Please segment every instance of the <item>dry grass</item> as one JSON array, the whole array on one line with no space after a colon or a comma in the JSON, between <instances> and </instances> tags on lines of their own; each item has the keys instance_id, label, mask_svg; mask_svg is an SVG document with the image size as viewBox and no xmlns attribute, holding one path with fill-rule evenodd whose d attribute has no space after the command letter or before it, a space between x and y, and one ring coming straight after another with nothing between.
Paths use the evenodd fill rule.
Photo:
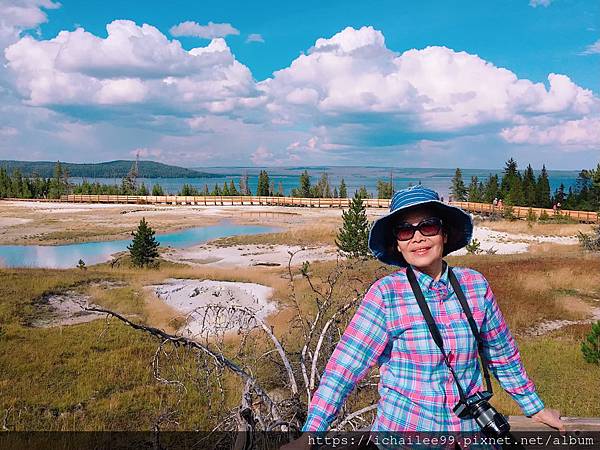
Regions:
<instances>
[{"instance_id":1,"label":"dry grass","mask_svg":"<svg viewBox=\"0 0 600 450\"><path fill-rule=\"evenodd\" d=\"M139 315L141 321L169 330L177 328L182 317L143 288L170 278L206 279L249 282L272 286L281 309L268 320L291 354L297 354L300 345L299 330L291 328L295 312L289 297L287 268L251 268L230 270L217 268L198 268L163 262L159 270L132 269L126 266L110 269L106 264L88 268L86 272L75 270L0 270L0 366L8 368L0 377L0 414L11 406L23 416L19 419L11 416L10 426L17 424L20 429L147 429L166 405L174 405L176 395L153 380L149 362L156 348L156 341L113 322L107 332L102 320L75 326L42 330L23 326L37 314L36 302L42 294L77 288L86 289L90 281L117 280L125 282L125 286L109 289L90 287L89 292L97 302L122 312ZM447 258L450 264L471 267L483 273L489 281L512 331L516 335L525 365L547 406L560 408L564 415L585 416L600 415L600 369L584 363L578 344L590 328L585 325L570 326L539 338L527 338L521 332L539 321L568 318L579 319L585 313L590 297L600 298L600 258L588 255L548 252L544 254L484 255ZM395 268L369 261L349 267L336 286L335 302L341 304L364 290L374 281ZM208 399L213 393L198 385L187 385L188 391L181 404L180 429L205 429L215 425L206 410ZM304 316L315 311L315 296L305 278L298 277L296 284L297 297ZM281 386L280 372L269 358L257 365L257 374L269 389ZM335 261L311 263L310 271L317 289L325 289L327 276L335 266ZM516 405L500 388L493 401L504 413L519 414ZM240 387L239 381L229 376L226 380L226 407L236 402ZM250 349L261 355L266 345L263 336L257 335ZM324 230L306 230L306 235L316 236ZM184 368L188 371L192 362L182 358ZM47 412L53 408L58 411L58 418Z\"/></svg>"},{"instance_id":2,"label":"dry grass","mask_svg":"<svg viewBox=\"0 0 600 450\"><path fill-rule=\"evenodd\" d=\"M495 221L484 220L476 224L479 226L486 227L496 231L511 233L517 233L531 235L560 236L576 236L578 232L587 233L591 233L593 224L564 224L542 223L537 222L530 224L526 221L522 220L508 221L507 220Z\"/></svg>"},{"instance_id":3,"label":"dry grass","mask_svg":"<svg viewBox=\"0 0 600 450\"><path fill-rule=\"evenodd\" d=\"M216 240L215 244L221 246L246 245L265 244L312 246L317 245L335 245L335 238L340 225L336 223L321 222L316 226L296 228L284 232L263 234L247 235L229 237Z\"/></svg>"}]
</instances>

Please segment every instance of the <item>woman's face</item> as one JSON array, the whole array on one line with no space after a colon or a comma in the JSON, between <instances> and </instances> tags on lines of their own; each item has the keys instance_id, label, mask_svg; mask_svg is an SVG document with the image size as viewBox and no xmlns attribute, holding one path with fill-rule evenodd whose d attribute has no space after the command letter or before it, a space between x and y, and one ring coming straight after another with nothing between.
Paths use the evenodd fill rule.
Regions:
<instances>
[{"instance_id":1,"label":"woman's face","mask_svg":"<svg viewBox=\"0 0 600 450\"><path fill-rule=\"evenodd\" d=\"M441 230L437 235L431 236L423 236L419 230L415 230L414 235L410 240L403 241L397 240L397 248L407 262L417 268L422 268L429 267L437 263L442 259L444 245L447 241L447 235ZM423 209L418 209L406 213L400 218L398 223L406 222L413 225L418 225L422 220L436 216L430 211Z\"/></svg>"}]
</instances>

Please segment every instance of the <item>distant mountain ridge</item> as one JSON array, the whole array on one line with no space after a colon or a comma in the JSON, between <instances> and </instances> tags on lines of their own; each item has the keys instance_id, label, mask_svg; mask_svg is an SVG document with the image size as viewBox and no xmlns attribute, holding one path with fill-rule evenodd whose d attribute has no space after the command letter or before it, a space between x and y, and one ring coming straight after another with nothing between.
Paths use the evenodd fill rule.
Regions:
<instances>
[{"instance_id":1,"label":"distant mountain ridge","mask_svg":"<svg viewBox=\"0 0 600 450\"><path fill-rule=\"evenodd\" d=\"M93 163L67 163L61 162L61 166L67 169L70 177L97 178L122 178L128 174L134 161L130 160L118 160L109 162ZM144 178L214 178L222 176L217 174L202 172L198 170L169 165L153 161L139 161L138 168L139 173L137 177ZM0 160L0 167L4 167L11 173L14 169L18 169L24 176L31 176L35 173L41 177L47 178L52 176L57 161L32 161Z\"/></svg>"}]
</instances>

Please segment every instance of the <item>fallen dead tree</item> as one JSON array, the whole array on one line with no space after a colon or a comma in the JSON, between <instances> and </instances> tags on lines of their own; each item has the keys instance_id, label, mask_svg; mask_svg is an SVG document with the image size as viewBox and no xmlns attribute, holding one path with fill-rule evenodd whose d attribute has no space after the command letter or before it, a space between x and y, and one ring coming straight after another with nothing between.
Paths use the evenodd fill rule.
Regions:
<instances>
[{"instance_id":1,"label":"fallen dead tree","mask_svg":"<svg viewBox=\"0 0 600 450\"><path fill-rule=\"evenodd\" d=\"M380 277L374 274L368 279L352 274L363 262L359 260L338 260L333 270L321 279L315 280L311 273L309 264L305 262L296 274L292 268L292 260L300 250L290 254L288 265L290 303L294 313L286 333L276 335L272 327L252 308L236 304L235 298L229 298L225 305L221 302L202 306L193 311L196 321L201 318L201 332L191 336L167 333L163 330L133 321L118 312L96 307L84 307L89 311L105 314L135 329L155 337L159 342L152 361L153 374L156 381L174 388L181 399L187 394L181 370L171 371L171 376L163 374L174 366L188 367L186 375L203 382L204 389L217 394L221 400L210 405L212 415L215 419L214 431L238 431L235 448L248 448L253 432L265 432L276 431L297 434L306 418L307 408L327 361L351 317L372 281ZM345 405L331 428L337 430L355 430L370 425L376 405L366 404L351 410ZM176 430L179 401L168 410L161 412L156 420L155 431L165 426ZM241 392L238 405L229 409L225 407L228 388L226 378L230 373L238 380L237 391ZM356 391L374 392L378 377L376 373L361 382ZM309 295L301 298L298 288L299 279L307 283ZM180 350L194 359L194 367L181 363L184 358Z\"/></svg>"}]
</instances>

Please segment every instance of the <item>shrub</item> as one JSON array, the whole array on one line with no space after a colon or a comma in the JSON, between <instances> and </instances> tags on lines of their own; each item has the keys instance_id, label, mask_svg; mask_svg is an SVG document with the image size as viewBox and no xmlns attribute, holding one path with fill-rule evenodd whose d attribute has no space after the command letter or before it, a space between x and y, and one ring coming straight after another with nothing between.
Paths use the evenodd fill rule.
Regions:
<instances>
[{"instance_id":1,"label":"shrub","mask_svg":"<svg viewBox=\"0 0 600 450\"><path fill-rule=\"evenodd\" d=\"M593 325L590 333L581 344L581 350L587 363L600 364L600 320Z\"/></svg>"},{"instance_id":2,"label":"shrub","mask_svg":"<svg viewBox=\"0 0 600 450\"><path fill-rule=\"evenodd\" d=\"M600 226L594 226L592 234L585 234L580 231L578 236L580 244L584 250L593 251L600 251Z\"/></svg>"},{"instance_id":3,"label":"shrub","mask_svg":"<svg viewBox=\"0 0 600 450\"><path fill-rule=\"evenodd\" d=\"M480 242L475 238L473 238L465 247L467 253L472 254L480 254L482 251L480 247Z\"/></svg>"},{"instance_id":4,"label":"shrub","mask_svg":"<svg viewBox=\"0 0 600 450\"><path fill-rule=\"evenodd\" d=\"M539 220L542 221L548 221L550 217L547 212L546 210L542 210L541 214L540 212Z\"/></svg>"},{"instance_id":5,"label":"shrub","mask_svg":"<svg viewBox=\"0 0 600 450\"><path fill-rule=\"evenodd\" d=\"M514 209L512 205L508 203L504 205L503 210L503 218L507 220L514 221L516 218L514 214Z\"/></svg>"}]
</instances>

